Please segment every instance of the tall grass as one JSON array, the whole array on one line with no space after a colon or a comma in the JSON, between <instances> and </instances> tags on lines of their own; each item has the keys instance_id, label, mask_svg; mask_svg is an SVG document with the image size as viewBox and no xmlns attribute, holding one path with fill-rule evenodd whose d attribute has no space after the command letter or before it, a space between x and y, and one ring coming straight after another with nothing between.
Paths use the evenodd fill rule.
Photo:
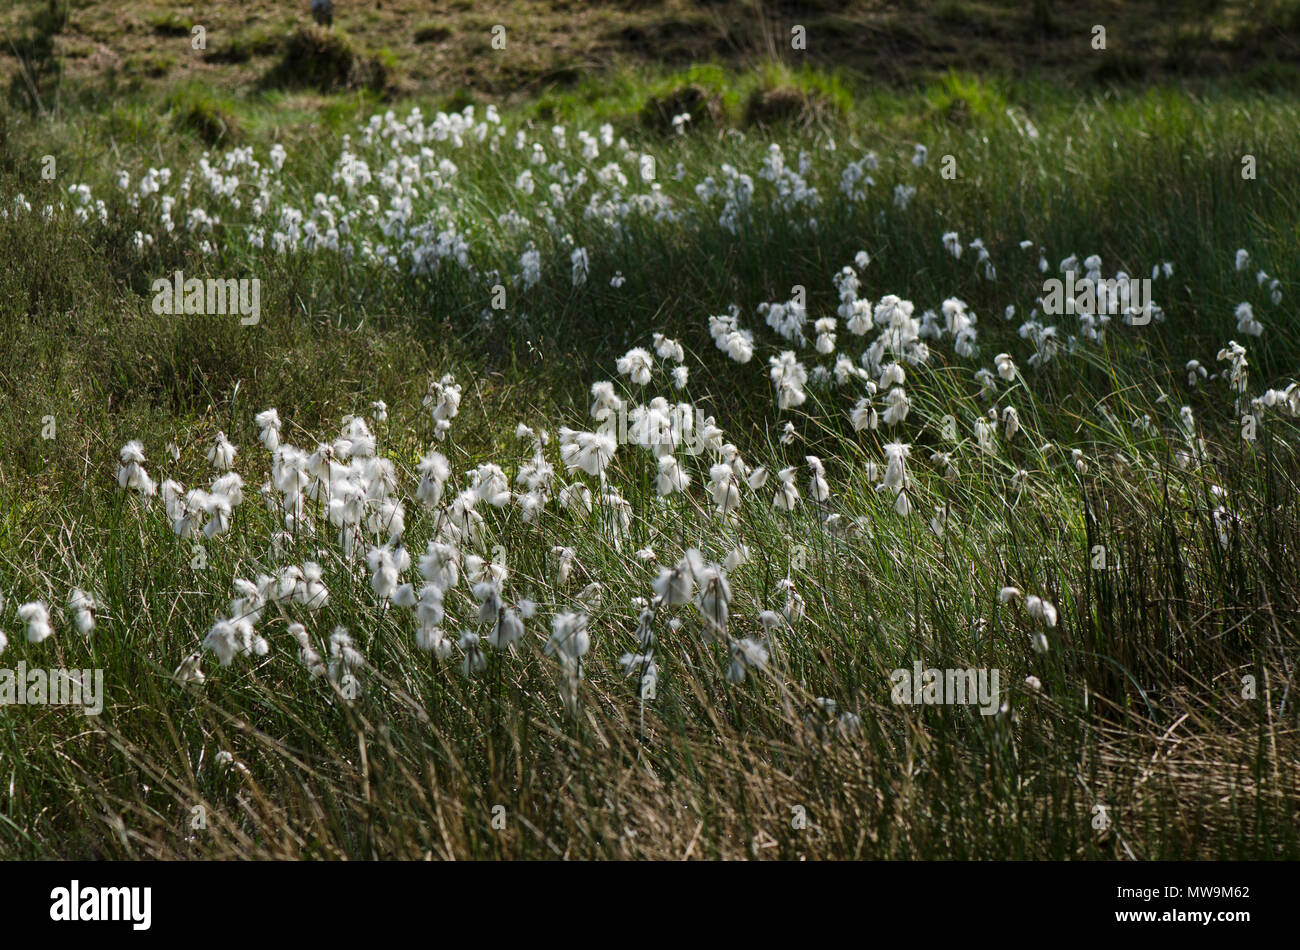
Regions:
<instances>
[{"instance_id":1,"label":"tall grass","mask_svg":"<svg viewBox=\"0 0 1300 950\"><path fill-rule=\"evenodd\" d=\"M110 204L108 224L12 215L0 223L0 307L0 581L11 664L105 668L110 701L100 718L63 708L0 708L0 842L23 857L597 857L1160 858L1296 856L1296 703L1290 692L1299 611L1296 420L1273 412L1247 444L1224 379L1188 390L1186 360L1207 365L1234 334L1233 305L1251 299L1268 330L1249 342L1253 395L1295 373L1300 331L1287 316L1300 207L1296 104L1260 95L1199 99L1164 90L1070 104L1041 89L991 90L956 77L915 96L865 95L842 120L644 139L632 96L617 131L657 159L658 183L688 213L672 223L632 214L618 233L567 206L553 227L517 237L495 223L518 199L519 158L470 144L460 153L450 216L474 233L472 272L451 265L418 277L325 254L281 256L249 246L229 210L208 255L183 228L138 254L130 238L142 226L111 185L116 168L189 167L200 148L185 131L107 150L95 131L139 124L145 104L11 129L17 156L50 150L60 158L59 188L83 180ZM277 405L288 441L309 448L382 397L391 415L375 431L408 490L433 429L420 403L428 373L454 372L467 390L446 451L457 489L479 461L517 466L516 424L587 427L588 388L655 330L682 340L692 372L686 393L751 462L773 470L820 455L834 492L831 502L774 511L768 489L747 494L734 526L718 526L701 491L708 467L694 462L692 493L657 499L651 457L622 446L610 474L635 513L626 539L553 510L527 525L512 508L485 512L511 573L507 589L540 605L518 653L493 655L485 676L470 680L416 648L410 614L378 602L365 577L325 538L273 546L278 519L254 497L268 467L252 414ZM863 248L863 296L895 293L927 309L958 295L979 315L979 361L937 346L933 364L908 369L915 514L902 519L866 472L893 433L852 431L842 393L814 390L800 411L775 411L765 358L783 348L754 310L806 286L812 316L835 312L832 276ZM270 654L207 669L203 687L180 688L170 675L230 600L232 580L315 558L325 566L332 600L311 622L313 637L345 625L369 661L358 698L305 673L274 606L266 612ZM733 571L732 636L760 636L759 611L782 608L786 578L806 601L807 616L772 635L770 668L726 683L727 648L704 638L690 608L662 608L657 620L658 695L645 703L615 660L637 649L635 596L649 596L655 570L631 553L648 544L667 565L695 544L719 561L739 538L750 560ZM1155 284L1166 319L1148 327L1111 326L1103 342L1029 370L1016 330L1042 292L1038 246L1051 261L1094 252L1135 276L1171 259L1175 276ZM153 475L201 485L216 430L238 442L248 498L197 569L156 502L146 507L114 482L118 446L142 438ZM753 174L774 141L792 164L808 150L823 198L813 230L760 201L735 235L691 191L726 161ZM340 133L356 131L343 99L325 127L279 125L266 101L224 104L260 157L276 139L290 147L283 192L304 207L328 192ZM148 310L150 281L179 267L189 276L261 275L264 317L253 333L222 317L156 317ZM923 666L999 668L1008 706L992 717L971 707L893 705L889 672ZM567 714L542 634L592 580L601 583L579 716ZM96 593L100 626L88 640L65 624L44 644L21 644L11 608L37 596L60 606L74 584ZM557 120L582 128L611 116L607 104L576 97L506 114L539 142ZM758 337L755 361L737 368L711 345L706 318L734 304ZM526 238L543 252L542 280L486 323L491 273L514 274ZM1046 655L1033 652L1025 607L997 603L1006 584L1047 597L1061 612ZM990 456L975 450L973 424L991 406L1017 408L1024 431ZM870 148L881 156L876 185L861 203L838 199L838 168ZM22 190L34 205L67 200L20 161L5 169L0 204ZM1022 372L989 403L971 375L996 352L1013 352ZM948 229L989 246L998 279L946 253L938 237ZM1281 309L1231 259L1238 246L1285 285ZM1191 406L1205 447L1189 461L1177 410ZM435 526L410 503L406 534L416 554ZM471 626L475 604L463 588L447 595L455 626ZM570 247L589 249L591 278L578 290L570 279ZM575 576L558 584L554 547L575 548ZM1226 492L1235 521L1221 534L1213 485ZM906 210L891 200L895 182L919 188ZM847 533L827 530L829 512L860 520ZM926 528L936 505L949 512L941 535ZM955 181L936 173L942 155L957 159ZM846 730L821 698L860 719ZM1259 178L1240 178L1245 153L1257 157ZM910 164L914 142L930 148L924 169ZM788 419L801 435L791 446L776 439ZM955 478L929 455L953 453ZM217 765L227 750L244 768ZM48 414L59 434L40 438Z\"/></svg>"}]
</instances>

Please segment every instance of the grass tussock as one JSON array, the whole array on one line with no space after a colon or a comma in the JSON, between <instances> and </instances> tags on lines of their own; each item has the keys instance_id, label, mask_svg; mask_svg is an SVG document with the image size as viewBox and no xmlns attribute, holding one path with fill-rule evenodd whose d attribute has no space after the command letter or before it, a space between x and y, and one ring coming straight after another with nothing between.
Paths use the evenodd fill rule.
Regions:
<instances>
[{"instance_id":1,"label":"grass tussock","mask_svg":"<svg viewBox=\"0 0 1300 950\"><path fill-rule=\"evenodd\" d=\"M642 125L662 133L675 132L674 119L682 115L688 115L690 124L701 127L716 126L725 116L722 99L694 82L676 88L662 95L649 96L641 112Z\"/></svg>"},{"instance_id":2,"label":"grass tussock","mask_svg":"<svg viewBox=\"0 0 1300 950\"><path fill-rule=\"evenodd\" d=\"M172 124L176 129L193 134L210 147L240 141L241 131L238 120L230 108L213 92L196 84L176 87L168 97L167 102Z\"/></svg>"},{"instance_id":3,"label":"grass tussock","mask_svg":"<svg viewBox=\"0 0 1300 950\"><path fill-rule=\"evenodd\" d=\"M323 92L354 89L362 89L377 93L388 91L396 79L391 61L382 55L371 56L360 52L344 32L313 26L304 26L290 33L283 42L283 50L280 60L263 76L262 85L266 88L307 88Z\"/></svg>"}]
</instances>

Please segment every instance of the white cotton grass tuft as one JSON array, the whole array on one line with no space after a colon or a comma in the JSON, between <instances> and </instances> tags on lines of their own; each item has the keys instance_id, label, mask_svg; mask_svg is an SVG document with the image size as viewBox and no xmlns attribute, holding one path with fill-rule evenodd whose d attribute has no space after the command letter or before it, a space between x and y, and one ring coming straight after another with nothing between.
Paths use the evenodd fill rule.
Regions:
<instances>
[{"instance_id":1,"label":"white cotton grass tuft","mask_svg":"<svg viewBox=\"0 0 1300 950\"><path fill-rule=\"evenodd\" d=\"M902 422L907 421L907 415L911 410L911 400L904 389L901 386L891 390L885 394L885 413L879 419L891 429Z\"/></svg>"},{"instance_id":2,"label":"white cotton grass tuft","mask_svg":"<svg viewBox=\"0 0 1300 950\"><path fill-rule=\"evenodd\" d=\"M588 619L586 614L578 612L562 612L556 614L552 621L552 633L544 649L546 654L574 660L579 659L587 653L590 647L590 638L587 627Z\"/></svg>"},{"instance_id":3,"label":"white cotton grass tuft","mask_svg":"<svg viewBox=\"0 0 1300 950\"><path fill-rule=\"evenodd\" d=\"M435 425L435 438L444 439L449 430L451 421L458 415L463 393L462 385L456 384L454 374L445 374L436 380L431 377L428 390L423 401L424 405L430 409Z\"/></svg>"},{"instance_id":4,"label":"white cotton grass tuft","mask_svg":"<svg viewBox=\"0 0 1300 950\"><path fill-rule=\"evenodd\" d=\"M666 455L658 459L658 474L656 480L656 491L659 496L663 497L679 492L685 491L691 482L691 477L674 456Z\"/></svg>"},{"instance_id":5,"label":"white cotton grass tuft","mask_svg":"<svg viewBox=\"0 0 1300 950\"><path fill-rule=\"evenodd\" d=\"M522 639L525 631L520 610L512 607L504 607L499 610L496 621L488 638L488 642L495 650L513 650Z\"/></svg>"},{"instance_id":6,"label":"white cotton grass tuft","mask_svg":"<svg viewBox=\"0 0 1300 950\"><path fill-rule=\"evenodd\" d=\"M440 627L422 627L417 630L416 638L417 646L421 649L432 654L437 660L444 660L451 655L453 644L451 640Z\"/></svg>"},{"instance_id":7,"label":"white cotton grass tuft","mask_svg":"<svg viewBox=\"0 0 1300 950\"><path fill-rule=\"evenodd\" d=\"M691 598L694 587L695 577L693 566L693 557L688 556L672 567L662 568L653 584L654 593L665 605L672 606L687 603Z\"/></svg>"},{"instance_id":8,"label":"white cotton grass tuft","mask_svg":"<svg viewBox=\"0 0 1300 950\"><path fill-rule=\"evenodd\" d=\"M344 626L336 626L330 635L329 644L330 661L327 670L331 679L341 683L344 676L355 670L363 668L366 664L365 657L355 647L351 636Z\"/></svg>"},{"instance_id":9,"label":"white cotton grass tuft","mask_svg":"<svg viewBox=\"0 0 1300 950\"><path fill-rule=\"evenodd\" d=\"M33 644L40 643L52 636L54 631L50 621L50 617L47 605L41 600L24 603L17 608L17 618L25 624L25 637L28 642Z\"/></svg>"},{"instance_id":10,"label":"white cotton grass tuft","mask_svg":"<svg viewBox=\"0 0 1300 950\"><path fill-rule=\"evenodd\" d=\"M731 641L729 655L729 660L725 676L728 682L738 684L744 682L748 669L762 669L768 664L770 656L768 649L762 642L749 638Z\"/></svg>"},{"instance_id":11,"label":"white cotton grass tuft","mask_svg":"<svg viewBox=\"0 0 1300 950\"><path fill-rule=\"evenodd\" d=\"M723 566L727 571L733 571L750 560L750 555L748 546L742 542L738 542L734 547L730 549L724 559Z\"/></svg>"},{"instance_id":12,"label":"white cotton grass tuft","mask_svg":"<svg viewBox=\"0 0 1300 950\"><path fill-rule=\"evenodd\" d=\"M410 568L409 552L403 547L392 548L384 546L371 548L367 554L367 563L371 572L371 586L377 598L382 601L390 599L399 587L401 575Z\"/></svg>"},{"instance_id":13,"label":"white cotton grass tuft","mask_svg":"<svg viewBox=\"0 0 1300 950\"><path fill-rule=\"evenodd\" d=\"M486 670L488 661L480 645L480 638L479 634L466 630L461 633L459 640L459 645L464 652L464 656L460 665L460 671L467 679L477 676Z\"/></svg>"},{"instance_id":14,"label":"white cotton grass tuft","mask_svg":"<svg viewBox=\"0 0 1300 950\"><path fill-rule=\"evenodd\" d=\"M471 591L475 599L479 601L478 622L484 623L496 620L503 607L501 592L499 585L490 580L483 580L474 584Z\"/></svg>"},{"instance_id":15,"label":"white cotton grass tuft","mask_svg":"<svg viewBox=\"0 0 1300 950\"><path fill-rule=\"evenodd\" d=\"M791 511L797 506L800 494L795 482L797 470L791 466L783 469L777 473L778 483L776 492L773 498L772 506L780 510Z\"/></svg>"},{"instance_id":16,"label":"white cotton grass tuft","mask_svg":"<svg viewBox=\"0 0 1300 950\"><path fill-rule=\"evenodd\" d=\"M640 695L642 700L653 697L658 678L658 672L653 650L642 653L623 653L618 660L619 664L624 667L625 676L640 675Z\"/></svg>"},{"instance_id":17,"label":"white cotton grass tuft","mask_svg":"<svg viewBox=\"0 0 1300 950\"><path fill-rule=\"evenodd\" d=\"M96 604L92 596L79 588L74 588L71 592L68 599L68 608L73 613L74 624L79 632L84 635L88 635L93 632L95 625L95 619L94 612L96 608Z\"/></svg>"},{"instance_id":18,"label":"white cotton grass tuft","mask_svg":"<svg viewBox=\"0 0 1300 950\"><path fill-rule=\"evenodd\" d=\"M807 398L805 386L808 380L808 373L806 368L796 357L793 351L787 350L769 359L769 376L774 386L777 406L782 411L803 405Z\"/></svg>"},{"instance_id":19,"label":"white cotton grass tuft","mask_svg":"<svg viewBox=\"0 0 1300 950\"><path fill-rule=\"evenodd\" d=\"M443 454L435 450L430 450L421 459L417 466L421 478L416 490L416 499L429 509L436 509L440 503L446 482L451 476L450 464Z\"/></svg>"},{"instance_id":20,"label":"white cotton grass tuft","mask_svg":"<svg viewBox=\"0 0 1300 950\"><path fill-rule=\"evenodd\" d=\"M278 412L275 408L269 408L255 416L254 422L259 428L259 440L268 451L275 452L279 447L282 424Z\"/></svg>"},{"instance_id":21,"label":"white cotton grass tuft","mask_svg":"<svg viewBox=\"0 0 1300 950\"><path fill-rule=\"evenodd\" d=\"M144 469L145 459L142 443L137 440L133 440L126 443L119 452L120 464L117 477L121 487L137 491L142 497L151 498L156 493L156 485Z\"/></svg>"},{"instance_id":22,"label":"white cotton grass tuft","mask_svg":"<svg viewBox=\"0 0 1300 950\"><path fill-rule=\"evenodd\" d=\"M777 588L785 593L786 599L781 612L788 624L793 626L800 622L806 613L806 603L796 589L791 579L787 577L778 582Z\"/></svg>"},{"instance_id":23,"label":"white cotton grass tuft","mask_svg":"<svg viewBox=\"0 0 1300 950\"><path fill-rule=\"evenodd\" d=\"M850 420L855 432L860 432L866 430L873 430L878 428L879 418L877 411L872 405L870 397L861 397L850 412Z\"/></svg>"},{"instance_id":24,"label":"white cotton grass tuft","mask_svg":"<svg viewBox=\"0 0 1300 950\"><path fill-rule=\"evenodd\" d=\"M1036 595L1028 595L1025 599L1025 608L1030 617L1041 621L1046 627L1053 627L1057 625L1058 616L1056 608L1052 603Z\"/></svg>"},{"instance_id":25,"label":"white cotton grass tuft","mask_svg":"<svg viewBox=\"0 0 1300 950\"><path fill-rule=\"evenodd\" d=\"M221 666L230 666L238 655L265 656L269 651L269 644L264 637L257 634L253 626L257 616L235 609L230 618L219 618L210 628L203 642L205 649L213 652Z\"/></svg>"},{"instance_id":26,"label":"white cotton grass tuft","mask_svg":"<svg viewBox=\"0 0 1300 950\"><path fill-rule=\"evenodd\" d=\"M719 461L710 467L708 486L709 492L718 514L725 516L736 510L740 504L739 480L732 466Z\"/></svg>"},{"instance_id":27,"label":"white cotton grass tuft","mask_svg":"<svg viewBox=\"0 0 1300 950\"><path fill-rule=\"evenodd\" d=\"M638 347L630 350L617 360L617 369L620 375L628 376L632 383L641 386L645 386L652 380L653 360L649 352L643 348Z\"/></svg>"},{"instance_id":28,"label":"white cotton grass tuft","mask_svg":"<svg viewBox=\"0 0 1300 950\"><path fill-rule=\"evenodd\" d=\"M617 442L614 435L604 432L582 432L562 427L559 431L561 459L569 472L580 470L593 477L601 474L613 458L617 448Z\"/></svg>"},{"instance_id":29,"label":"white cotton grass tuft","mask_svg":"<svg viewBox=\"0 0 1300 950\"><path fill-rule=\"evenodd\" d=\"M552 618L552 634L543 651L548 655L557 657L559 668L559 696L568 716L576 716L579 710L582 669L582 658L590 648L590 638L587 627L588 619L586 614L578 612L560 612Z\"/></svg>"},{"instance_id":30,"label":"white cotton grass tuft","mask_svg":"<svg viewBox=\"0 0 1300 950\"><path fill-rule=\"evenodd\" d=\"M681 343L658 333L653 333L653 342L655 353L659 358L679 363L683 362L685 358L685 352Z\"/></svg>"},{"instance_id":31,"label":"white cotton grass tuft","mask_svg":"<svg viewBox=\"0 0 1300 950\"><path fill-rule=\"evenodd\" d=\"M810 455L805 458L810 470L809 497L820 503L828 501L830 497L830 488L825 476L825 469L819 457Z\"/></svg>"},{"instance_id":32,"label":"white cotton grass tuft","mask_svg":"<svg viewBox=\"0 0 1300 950\"><path fill-rule=\"evenodd\" d=\"M1019 416L1017 411L1014 407L1008 406L1003 409L1002 418L1004 429L1004 437L1009 441L1014 438L1020 427Z\"/></svg>"},{"instance_id":33,"label":"white cotton grass tuft","mask_svg":"<svg viewBox=\"0 0 1300 950\"><path fill-rule=\"evenodd\" d=\"M723 567L718 564L705 564L697 571L698 593L694 602L704 622L706 631L717 638L725 635L728 627L730 602L732 597L730 585Z\"/></svg>"},{"instance_id":34,"label":"white cotton grass tuft","mask_svg":"<svg viewBox=\"0 0 1300 950\"><path fill-rule=\"evenodd\" d=\"M1249 336L1262 336L1264 328L1262 324L1255 318L1252 306L1247 302L1241 302L1236 307L1234 312L1237 322L1237 332Z\"/></svg>"},{"instance_id":35,"label":"white cotton grass tuft","mask_svg":"<svg viewBox=\"0 0 1300 950\"><path fill-rule=\"evenodd\" d=\"M212 467L220 471L228 471L233 467L237 452L237 447L228 440L224 432L218 432L215 442L207 452L207 458Z\"/></svg>"},{"instance_id":36,"label":"white cotton grass tuft","mask_svg":"<svg viewBox=\"0 0 1300 950\"><path fill-rule=\"evenodd\" d=\"M178 685L185 686L191 684L200 685L207 679L200 667L202 654L196 651L187 656L176 669L173 673L173 679Z\"/></svg>"},{"instance_id":37,"label":"white cotton grass tuft","mask_svg":"<svg viewBox=\"0 0 1300 950\"><path fill-rule=\"evenodd\" d=\"M568 582L575 564L576 552L574 548L566 546L553 546L552 553L557 556L556 579L556 587L564 587Z\"/></svg>"},{"instance_id":38,"label":"white cotton grass tuft","mask_svg":"<svg viewBox=\"0 0 1300 950\"><path fill-rule=\"evenodd\" d=\"M575 596L575 600L588 611L595 611L599 609L604 597L604 589L599 581L591 581Z\"/></svg>"}]
</instances>

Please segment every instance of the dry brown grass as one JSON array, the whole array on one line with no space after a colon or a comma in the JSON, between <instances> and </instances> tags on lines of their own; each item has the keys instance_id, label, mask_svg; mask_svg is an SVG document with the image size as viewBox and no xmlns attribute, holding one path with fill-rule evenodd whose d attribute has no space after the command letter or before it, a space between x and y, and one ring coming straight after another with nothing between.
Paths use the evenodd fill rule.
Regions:
<instances>
[{"instance_id":1,"label":"dry brown grass","mask_svg":"<svg viewBox=\"0 0 1300 950\"><path fill-rule=\"evenodd\" d=\"M1287 0L1261 4L1247 0L1185 4L1103 2L1026 4L1013 0L955 3L950 0L822 0L812 3L779 3L762 0L558 2L554 0L512 0L485 8L468 0L454 0L433 14L426 0L389 0L374 4L343 0L336 4L335 30L345 32L362 52L391 54L407 91L444 91L472 87L500 95L571 82L619 64L677 67L708 60L741 66L772 59L839 69L876 81L911 82L953 69L1018 75L1039 71L1065 80L1151 78L1161 75L1239 75L1250 70L1292 70L1300 63L1300 40L1286 27L1297 15ZM228 0L200 5L148 0L88 0L75 4L56 44L71 79L99 79L110 75L145 85L192 79L228 87L252 87L275 62L288 38L309 22L308 4L267 0ZM31 8L16 4L0 14L0 29L19 37L30 19ZM1091 26L1107 24L1110 50L1106 57L1085 55ZM808 28L807 52L791 51L788 32L794 23ZM6 42L0 45L0 76L7 82L18 66ZM192 50L189 29L197 23L207 30L207 50ZM507 27L507 50L493 50L489 32L498 23Z\"/></svg>"}]
</instances>

